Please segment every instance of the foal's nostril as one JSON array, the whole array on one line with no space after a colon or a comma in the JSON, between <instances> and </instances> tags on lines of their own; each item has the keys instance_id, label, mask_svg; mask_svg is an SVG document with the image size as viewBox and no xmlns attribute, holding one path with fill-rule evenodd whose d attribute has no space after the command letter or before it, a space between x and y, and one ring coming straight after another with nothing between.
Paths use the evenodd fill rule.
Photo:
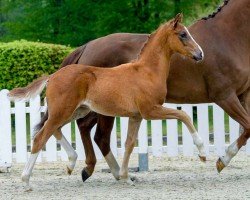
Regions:
<instances>
[{"instance_id":1,"label":"foal's nostril","mask_svg":"<svg viewBox=\"0 0 250 200\"><path fill-rule=\"evenodd\" d=\"M203 53L201 52L197 52L199 53L196 53L193 55L193 59L196 61L201 61L203 58Z\"/></svg>"},{"instance_id":2,"label":"foal's nostril","mask_svg":"<svg viewBox=\"0 0 250 200\"><path fill-rule=\"evenodd\" d=\"M203 57L202 52L201 51L199 55L202 60Z\"/></svg>"}]
</instances>

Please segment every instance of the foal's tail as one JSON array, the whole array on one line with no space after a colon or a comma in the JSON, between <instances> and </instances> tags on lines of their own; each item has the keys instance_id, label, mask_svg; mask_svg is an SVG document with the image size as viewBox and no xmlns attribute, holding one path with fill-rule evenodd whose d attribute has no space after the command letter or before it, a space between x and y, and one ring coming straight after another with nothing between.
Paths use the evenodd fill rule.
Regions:
<instances>
[{"instance_id":1,"label":"foal's tail","mask_svg":"<svg viewBox=\"0 0 250 200\"><path fill-rule=\"evenodd\" d=\"M13 101L16 100L23 100L27 101L32 98L33 98L41 93L47 84L48 81L50 76L43 76L33 81L32 83L25 87L21 88L16 88L10 91L8 94L9 99Z\"/></svg>"}]
</instances>

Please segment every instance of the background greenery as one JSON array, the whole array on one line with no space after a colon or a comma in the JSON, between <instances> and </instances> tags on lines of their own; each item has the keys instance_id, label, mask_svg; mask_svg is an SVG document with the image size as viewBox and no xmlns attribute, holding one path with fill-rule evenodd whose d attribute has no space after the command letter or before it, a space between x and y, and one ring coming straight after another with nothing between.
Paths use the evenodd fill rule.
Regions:
<instances>
[{"instance_id":1,"label":"background greenery","mask_svg":"<svg viewBox=\"0 0 250 200\"><path fill-rule=\"evenodd\" d=\"M93 39L115 32L132 32L147 33L151 32L158 27L160 23L173 17L176 13L183 12L185 17L185 23L190 24L196 20L213 12L222 0L0 0L0 89L17 87L24 86L43 74L50 74L59 68L60 64L65 56L73 49L69 45L75 47L83 44ZM56 45L52 44L63 44L68 46Z\"/></svg>"},{"instance_id":2,"label":"background greenery","mask_svg":"<svg viewBox=\"0 0 250 200\"><path fill-rule=\"evenodd\" d=\"M29 42L24 40L5 43L0 43L0 89L11 89L15 87L26 86L26 85L44 74L51 74L58 69L64 57L71 52L71 48L66 46L60 45L49 44L33 42Z\"/></svg>"},{"instance_id":3,"label":"background greenery","mask_svg":"<svg viewBox=\"0 0 250 200\"><path fill-rule=\"evenodd\" d=\"M207 15L213 11L223 0L0 0L0 41L9 41L21 39L25 39L31 41L38 41L75 46L75 47L83 44L90 40L115 32L127 32L148 33L153 31L160 23L169 19L179 12L183 12L186 25L190 24L195 20Z\"/></svg>"},{"instance_id":4,"label":"background greenery","mask_svg":"<svg viewBox=\"0 0 250 200\"><path fill-rule=\"evenodd\" d=\"M224 0L0 0L0 90L5 88L12 89L13 87L24 86L30 82L43 74L50 74L57 70L62 60L73 48L81 45L91 40L111 33L120 32L150 33L159 26L159 24L171 18L176 14L180 12L184 13L184 24L189 25L202 17L212 13L215 9ZM210 106L209 111L209 127L211 133L213 131L212 116L212 109ZM228 116L225 114L225 129L228 133ZM194 123L197 127L197 121L196 110L194 110ZM163 135L166 135L166 124L163 120ZM182 124L178 121L178 131L181 135L181 128ZM27 114L27 128L29 136L29 117ZM148 122L148 134L151 134L151 124ZM120 124L118 119L117 124L117 130L120 131ZM14 116L12 116L12 121L14 124ZM73 124L72 130L76 129ZM74 134L72 137L74 142ZM15 136L13 131L13 138Z\"/></svg>"}]
</instances>

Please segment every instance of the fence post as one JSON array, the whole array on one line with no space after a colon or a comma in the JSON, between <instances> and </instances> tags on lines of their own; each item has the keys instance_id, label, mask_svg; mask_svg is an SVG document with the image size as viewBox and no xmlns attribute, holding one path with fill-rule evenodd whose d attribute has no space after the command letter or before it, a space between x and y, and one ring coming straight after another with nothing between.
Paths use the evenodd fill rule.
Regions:
<instances>
[{"instance_id":1,"label":"fence post","mask_svg":"<svg viewBox=\"0 0 250 200\"><path fill-rule=\"evenodd\" d=\"M208 109L208 105L198 105L197 108L197 116L198 132L201 137L203 140L206 153L206 155L209 155L209 124Z\"/></svg>"},{"instance_id":2,"label":"fence post","mask_svg":"<svg viewBox=\"0 0 250 200\"><path fill-rule=\"evenodd\" d=\"M148 171L149 168L148 163L148 143L147 126L147 121L145 120L144 119L141 123L141 124L138 135L138 139L139 157L139 171Z\"/></svg>"},{"instance_id":3,"label":"fence post","mask_svg":"<svg viewBox=\"0 0 250 200\"><path fill-rule=\"evenodd\" d=\"M9 101L7 96L8 90L2 90L0 93L0 165L1 167L5 167L7 168L11 166L12 160L12 152L11 133L11 118L10 101Z\"/></svg>"},{"instance_id":4,"label":"fence post","mask_svg":"<svg viewBox=\"0 0 250 200\"><path fill-rule=\"evenodd\" d=\"M183 140L183 152L184 156L193 156L193 148L194 146L193 139L187 127L183 122L182 125L182 130L183 136L182 134ZM193 114L192 105L182 105L182 110L186 112L187 114L191 119L192 122L193 120Z\"/></svg>"},{"instance_id":5,"label":"fence post","mask_svg":"<svg viewBox=\"0 0 250 200\"><path fill-rule=\"evenodd\" d=\"M40 101L40 97L39 95L34 98L30 100L29 105L30 103L30 145L32 150L33 141L32 141L34 134L34 127L40 122L41 118L40 107L41 109ZM38 157L36 162L41 162L42 160L42 151L41 151Z\"/></svg>"},{"instance_id":6,"label":"fence post","mask_svg":"<svg viewBox=\"0 0 250 200\"><path fill-rule=\"evenodd\" d=\"M27 161L27 139L26 130L27 132L26 125L26 113L25 102L21 101L17 101L19 102L15 102L15 115L16 141L16 161L20 163L23 163Z\"/></svg>"},{"instance_id":7,"label":"fence post","mask_svg":"<svg viewBox=\"0 0 250 200\"><path fill-rule=\"evenodd\" d=\"M218 156L223 156L225 153L225 136L224 119L224 112L217 104L213 105L213 117L214 135L214 140L215 152L216 152Z\"/></svg>"},{"instance_id":8,"label":"fence post","mask_svg":"<svg viewBox=\"0 0 250 200\"><path fill-rule=\"evenodd\" d=\"M125 149L125 144L127 136L128 124L128 117L120 117L120 127L121 143L121 151L122 155L124 155Z\"/></svg>"},{"instance_id":9,"label":"fence post","mask_svg":"<svg viewBox=\"0 0 250 200\"><path fill-rule=\"evenodd\" d=\"M177 120L167 120L167 148L168 156L172 157L177 156L178 156L178 133L177 124ZM166 104L166 107L174 109L178 109L177 108L175 104Z\"/></svg>"},{"instance_id":10,"label":"fence post","mask_svg":"<svg viewBox=\"0 0 250 200\"><path fill-rule=\"evenodd\" d=\"M229 116L229 121L230 137L230 143L232 143L236 140L237 140L239 136L239 132L240 128L239 123L234 120L230 117Z\"/></svg>"},{"instance_id":11,"label":"fence post","mask_svg":"<svg viewBox=\"0 0 250 200\"><path fill-rule=\"evenodd\" d=\"M160 120L152 120L151 123L151 131L152 135L151 133L152 139L152 151L154 156L159 157L162 155L162 147L163 143L162 132L162 121Z\"/></svg>"}]
</instances>

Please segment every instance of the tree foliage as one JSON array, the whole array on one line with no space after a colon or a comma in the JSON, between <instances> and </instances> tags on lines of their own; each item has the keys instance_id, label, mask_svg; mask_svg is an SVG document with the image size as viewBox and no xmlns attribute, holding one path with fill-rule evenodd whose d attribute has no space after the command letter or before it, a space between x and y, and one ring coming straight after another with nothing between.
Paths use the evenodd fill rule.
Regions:
<instances>
[{"instance_id":1,"label":"tree foliage","mask_svg":"<svg viewBox=\"0 0 250 200\"><path fill-rule=\"evenodd\" d=\"M18 39L24 39L34 41L38 41L64 44L74 46L78 46L90 40L115 32L131 32L148 33L154 30L160 23L169 19L174 16L177 12L184 12L185 24L190 24L196 19L206 15L214 10L222 0L0 0L0 41L10 41Z\"/></svg>"}]
</instances>

